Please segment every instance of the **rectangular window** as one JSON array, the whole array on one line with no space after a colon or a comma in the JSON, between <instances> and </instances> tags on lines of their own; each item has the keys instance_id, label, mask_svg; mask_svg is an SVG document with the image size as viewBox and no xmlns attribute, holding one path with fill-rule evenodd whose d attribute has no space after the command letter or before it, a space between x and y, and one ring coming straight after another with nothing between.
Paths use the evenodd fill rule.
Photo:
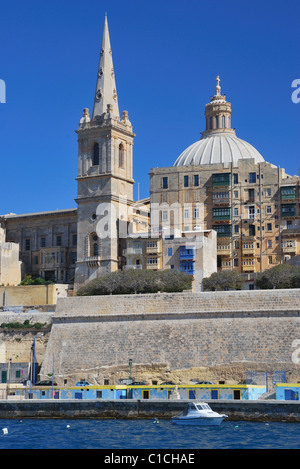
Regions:
<instances>
[{"instance_id":1,"label":"rectangular window","mask_svg":"<svg viewBox=\"0 0 300 469\"><path fill-rule=\"evenodd\" d=\"M249 172L249 183L255 183L256 181L256 174L255 172L251 172L250 174Z\"/></svg>"},{"instance_id":2,"label":"rectangular window","mask_svg":"<svg viewBox=\"0 0 300 469\"><path fill-rule=\"evenodd\" d=\"M272 256L268 256L268 263L271 264L272 264Z\"/></svg>"},{"instance_id":3,"label":"rectangular window","mask_svg":"<svg viewBox=\"0 0 300 469\"><path fill-rule=\"evenodd\" d=\"M272 207L271 206L267 206L266 211L267 214L271 214L272 210Z\"/></svg>"},{"instance_id":4,"label":"rectangular window","mask_svg":"<svg viewBox=\"0 0 300 469\"><path fill-rule=\"evenodd\" d=\"M189 177L190 176L186 175L184 177L184 187L188 187L189 185Z\"/></svg>"},{"instance_id":5,"label":"rectangular window","mask_svg":"<svg viewBox=\"0 0 300 469\"><path fill-rule=\"evenodd\" d=\"M231 216L231 210L229 207L226 207L222 208L213 208L213 219L216 220L230 220Z\"/></svg>"},{"instance_id":6,"label":"rectangular window","mask_svg":"<svg viewBox=\"0 0 300 469\"><path fill-rule=\"evenodd\" d=\"M172 248L168 248L168 256L172 256Z\"/></svg>"},{"instance_id":7,"label":"rectangular window","mask_svg":"<svg viewBox=\"0 0 300 469\"><path fill-rule=\"evenodd\" d=\"M46 247L46 238L45 237L41 237L40 241L40 245L42 248Z\"/></svg>"},{"instance_id":8,"label":"rectangular window","mask_svg":"<svg viewBox=\"0 0 300 469\"><path fill-rule=\"evenodd\" d=\"M239 214L239 209L238 208L234 208L234 216L238 216Z\"/></svg>"},{"instance_id":9,"label":"rectangular window","mask_svg":"<svg viewBox=\"0 0 300 469\"><path fill-rule=\"evenodd\" d=\"M197 187L199 186L199 175L194 175L194 186Z\"/></svg>"},{"instance_id":10,"label":"rectangular window","mask_svg":"<svg viewBox=\"0 0 300 469\"><path fill-rule=\"evenodd\" d=\"M238 174L235 174L233 175L234 179L234 184L238 184Z\"/></svg>"},{"instance_id":11,"label":"rectangular window","mask_svg":"<svg viewBox=\"0 0 300 469\"><path fill-rule=\"evenodd\" d=\"M234 233L239 233L239 225L234 225Z\"/></svg>"},{"instance_id":12,"label":"rectangular window","mask_svg":"<svg viewBox=\"0 0 300 469\"><path fill-rule=\"evenodd\" d=\"M249 236L255 236L255 225L249 225Z\"/></svg>"},{"instance_id":13,"label":"rectangular window","mask_svg":"<svg viewBox=\"0 0 300 469\"><path fill-rule=\"evenodd\" d=\"M199 215L200 217L199 212L199 208L194 208L194 217L195 219L199 219Z\"/></svg>"},{"instance_id":14,"label":"rectangular window","mask_svg":"<svg viewBox=\"0 0 300 469\"><path fill-rule=\"evenodd\" d=\"M268 244L268 248L272 248L272 240L268 240L267 242Z\"/></svg>"},{"instance_id":15,"label":"rectangular window","mask_svg":"<svg viewBox=\"0 0 300 469\"><path fill-rule=\"evenodd\" d=\"M56 246L61 246L62 244L62 238L59 234L57 237L56 235Z\"/></svg>"},{"instance_id":16,"label":"rectangular window","mask_svg":"<svg viewBox=\"0 0 300 469\"><path fill-rule=\"evenodd\" d=\"M189 218L189 210L188 209L184 209L184 218L187 219Z\"/></svg>"},{"instance_id":17,"label":"rectangular window","mask_svg":"<svg viewBox=\"0 0 300 469\"><path fill-rule=\"evenodd\" d=\"M267 226L267 231L272 231L272 223L268 223Z\"/></svg>"},{"instance_id":18,"label":"rectangular window","mask_svg":"<svg viewBox=\"0 0 300 469\"><path fill-rule=\"evenodd\" d=\"M71 256L72 254L72 262L71 260L72 264L75 264L77 260L77 253L76 252L72 252Z\"/></svg>"},{"instance_id":19,"label":"rectangular window","mask_svg":"<svg viewBox=\"0 0 300 469\"><path fill-rule=\"evenodd\" d=\"M162 187L163 189L167 189L168 187L168 177L163 177L162 180Z\"/></svg>"},{"instance_id":20,"label":"rectangular window","mask_svg":"<svg viewBox=\"0 0 300 469\"><path fill-rule=\"evenodd\" d=\"M163 211L162 214L162 221L168 221L168 211Z\"/></svg>"},{"instance_id":21,"label":"rectangular window","mask_svg":"<svg viewBox=\"0 0 300 469\"><path fill-rule=\"evenodd\" d=\"M232 231L231 230L231 225L213 225L213 229L216 231L218 236L224 237L231 236Z\"/></svg>"},{"instance_id":22,"label":"rectangular window","mask_svg":"<svg viewBox=\"0 0 300 469\"><path fill-rule=\"evenodd\" d=\"M229 186L231 183L231 173L218 173L212 175L213 185L214 186Z\"/></svg>"},{"instance_id":23,"label":"rectangular window","mask_svg":"<svg viewBox=\"0 0 300 469\"><path fill-rule=\"evenodd\" d=\"M156 257L148 257L147 260L147 264L150 265L157 265L158 263L158 258Z\"/></svg>"},{"instance_id":24,"label":"rectangular window","mask_svg":"<svg viewBox=\"0 0 300 469\"><path fill-rule=\"evenodd\" d=\"M25 239L25 249L26 251L30 251L31 249L31 240L29 239Z\"/></svg>"},{"instance_id":25,"label":"rectangular window","mask_svg":"<svg viewBox=\"0 0 300 469\"><path fill-rule=\"evenodd\" d=\"M72 237L72 244L73 246L77 246L77 234L73 234Z\"/></svg>"}]
</instances>

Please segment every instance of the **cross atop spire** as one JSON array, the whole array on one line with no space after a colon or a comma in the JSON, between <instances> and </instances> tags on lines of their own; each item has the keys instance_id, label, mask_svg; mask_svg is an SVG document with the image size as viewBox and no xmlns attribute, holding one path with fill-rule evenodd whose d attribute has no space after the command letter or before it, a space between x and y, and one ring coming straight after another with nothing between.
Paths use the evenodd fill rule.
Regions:
<instances>
[{"instance_id":1,"label":"cross atop spire","mask_svg":"<svg viewBox=\"0 0 300 469\"><path fill-rule=\"evenodd\" d=\"M105 13L105 18L99 64L96 88L94 102L93 117L100 116L107 112L108 105L110 105L110 113L119 119L119 113L118 102L114 72L111 48L110 41L107 18Z\"/></svg>"}]
</instances>

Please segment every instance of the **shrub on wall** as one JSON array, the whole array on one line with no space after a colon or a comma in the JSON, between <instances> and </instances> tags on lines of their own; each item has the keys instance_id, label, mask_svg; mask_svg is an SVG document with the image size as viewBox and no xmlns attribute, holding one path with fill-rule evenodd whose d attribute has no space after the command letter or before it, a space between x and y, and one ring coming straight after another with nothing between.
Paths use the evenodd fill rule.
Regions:
<instances>
[{"instance_id":1,"label":"shrub on wall","mask_svg":"<svg viewBox=\"0 0 300 469\"><path fill-rule=\"evenodd\" d=\"M239 290L243 289L244 285L244 279L238 272L234 271L222 271L214 273L209 277L204 278L202 283L204 291L218 291L235 290Z\"/></svg>"},{"instance_id":2,"label":"shrub on wall","mask_svg":"<svg viewBox=\"0 0 300 469\"><path fill-rule=\"evenodd\" d=\"M193 277L174 270L158 271L137 270L129 269L130 270L119 271L98 277L79 289L77 293L78 296L89 296L98 295L121 294L150 293L155 293L159 291L166 292L180 292L191 289Z\"/></svg>"},{"instance_id":3,"label":"shrub on wall","mask_svg":"<svg viewBox=\"0 0 300 469\"><path fill-rule=\"evenodd\" d=\"M255 284L258 288L263 289L277 289L296 288L300 288L300 267L294 265L286 264L281 264L265 271L257 275L255 280Z\"/></svg>"},{"instance_id":4,"label":"shrub on wall","mask_svg":"<svg viewBox=\"0 0 300 469\"><path fill-rule=\"evenodd\" d=\"M45 281L45 279L35 274L26 274L20 284L20 285L24 286L25 285L45 285L53 283L54 282L49 281Z\"/></svg>"}]
</instances>

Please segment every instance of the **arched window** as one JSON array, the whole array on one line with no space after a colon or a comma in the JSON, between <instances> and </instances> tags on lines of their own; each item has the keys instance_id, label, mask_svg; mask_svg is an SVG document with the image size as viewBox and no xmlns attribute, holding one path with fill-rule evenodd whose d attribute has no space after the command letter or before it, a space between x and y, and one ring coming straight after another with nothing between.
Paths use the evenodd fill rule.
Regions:
<instances>
[{"instance_id":1,"label":"arched window","mask_svg":"<svg viewBox=\"0 0 300 469\"><path fill-rule=\"evenodd\" d=\"M225 122L225 117L223 114L222 119L222 128L225 128L226 127Z\"/></svg>"},{"instance_id":2,"label":"arched window","mask_svg":"<svg viewBox=\"0 0 300 469\"><path fill-rule=\"evenodd\" d=\"M124 168L125 164L125 156L124 147L122 143L119 146L119 166L120 168Z\"/></svg>"},{"instance_id":3,"label":"arched window","mask_svg":"<svg viewBox=\"0 0 300 469\"><path fill-rule=\"evenodd\" d=\"M97 143L95 143L93 149L93 166L98 166L100 161L99 154L99 144Z\"/></svg>"},{"instance_id":4,"label":"arched window","mask_svg":"<svg viewBox=\"0 0 300 469\"><path fill-rule=\"evenodd\" d=\"M210 118L210 129L214 128L213 127L213 121L211 116Z\"/></svg>"},{"instance_id":5,"label":"arched window","mask_svg":"<svg viewBox=\"0 0 300 469\"><path fill-rule=\"evenodd\" d=\"M96 233L94 232L89 235L89 256L94 257L98 256L99 254L99 239Z\"/></svg>"},{"instance_id":6,"label":"arched window","mask_svg":"<svg viewBox=\"0 0 300 469\"><path fill-rule=\"evenodd\" d=\"M94 257L98 256L99 251L98 247L98 243L97 242L93 244L93 255Z\"/></svg>"},{"instance_id":7,"label":"arched window","mask_svg":"<svg viewBox=\"0 0 300 469\"><path fill-rule=\"evenodd\" d=\"M219 125L218 126L219 122L219 118L217 115L215 119L216 127L214 128L218 129Z\"/></svg>"}]
</instances>

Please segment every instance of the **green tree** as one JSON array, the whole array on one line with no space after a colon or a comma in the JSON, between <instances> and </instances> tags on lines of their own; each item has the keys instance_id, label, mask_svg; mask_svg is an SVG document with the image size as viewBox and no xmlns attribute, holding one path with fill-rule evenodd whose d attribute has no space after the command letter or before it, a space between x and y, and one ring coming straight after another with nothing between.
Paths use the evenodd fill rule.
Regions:
<instances>
[{"instance_id":1,"label":"green tree","mask_svg":"<svg viewBox=\"0 0 300 469\"><path fill-rule=\"evenodd\" d=\"M190 289L192 285L192 276L170 269L165 271L140 270L128 269L130 270L119 271L98 277L79 289L77 293L78 296L90 296L97 295L120 294L153 293L160 291L171 292L179 292Z\"/></svg>"},{"instance_id":2,"label":"green tree","mask_svg":"<svg viewBox=\"0 0 300 469\"><path fill-rule=\"evenodd\" d=\"M287 264L281 264L265 271L257 275L255 280L255 284L258 288L263 289L277 289L296 288L300 288L300 267L298 266Z\"/></svg>"},{"instance_id":3,"label":"green tree","mask_svg":"<svg viewBox=\"0 0 300 469\"><path fill-rule=\"evenodd\" d=\"M204 291L215 291L220 290L218 291L233 290L239 290L243 289L244 285L244 279L238 272L231 270L233 271L222 271L214 273L208 278L204 278L202 283Z\"/></svg>"}]
</instances>

